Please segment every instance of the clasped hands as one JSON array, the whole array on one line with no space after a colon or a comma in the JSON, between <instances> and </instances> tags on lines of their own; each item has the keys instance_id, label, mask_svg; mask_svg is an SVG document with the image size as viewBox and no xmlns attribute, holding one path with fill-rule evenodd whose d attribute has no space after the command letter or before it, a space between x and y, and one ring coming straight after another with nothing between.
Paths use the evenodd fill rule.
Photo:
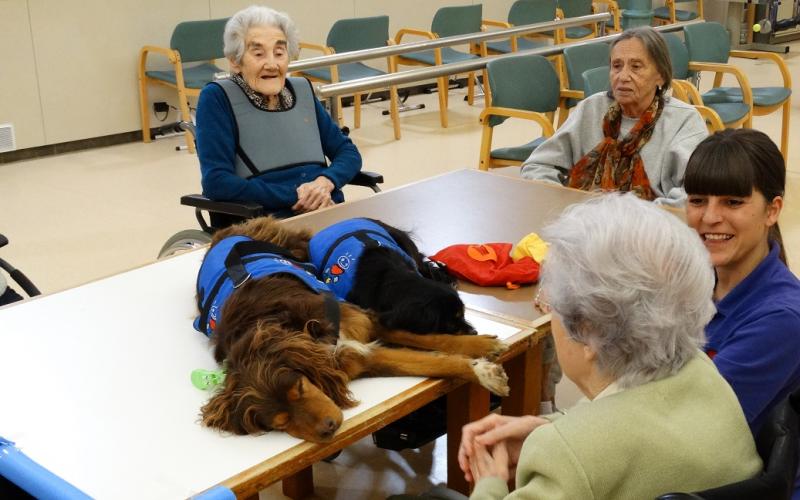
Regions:
<instances>
[{"instance_id":1,"label":"clasped hands","mask_svg":"<svg viewBox=\"0 0 800 500\"><path fill-rule=\"evenodd\" d=\"M459 465L464 474L467 481L475 483L483 477L498 477L507 482L515 472L523 442L534 429L541 425L551 423L547 420L533 416L506 416L495 414L491 414L483 418L464 426L458 456Z\"/></svg>"},{"instance_id":2,"label":"clasped hands","mask_svg":"<svg viewBox=\"0 0 800 500\"><path fill-rule=\"evenodd\" d=\"M331 193L335 187L332 181L324 176L320 176L310 182L302 184L297 188L298 201L292 206L292 210L297 213L304 213L313 211L322 208L334 205L335 204L331 197Z\"/></svg>"}]
</instances>

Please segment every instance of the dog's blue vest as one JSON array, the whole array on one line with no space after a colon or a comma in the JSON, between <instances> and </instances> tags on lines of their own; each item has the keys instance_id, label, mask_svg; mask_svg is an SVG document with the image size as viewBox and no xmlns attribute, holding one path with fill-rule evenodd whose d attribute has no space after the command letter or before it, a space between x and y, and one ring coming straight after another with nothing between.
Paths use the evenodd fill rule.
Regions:
<instances>
[{"instance_id":1,"label":"dog's blue vest","mask_svg":"<svg viewBox=\"0 0 800 500\"><path fill-rule=\"evenodd\" d=\"M295 104L291 109L279 112L265 111L254 106L239 85L230 80L220 80L212 83L220 86L225 92L233 111L237 128L237 136L235 170L238 176L245 178L257 176L265 172L299 165L314 164L327 165L315 111L315 98L310 82L303 78L288 78L295 95Z\"/></svg>"},{"instance_id":2,"label":"dog's blue vest","mask_svg":"<svg viewBox=\"0 0 800 500\"><path fill-rule=\"evenodd\" d=\"M360 257L367 248L382 247L389 248L400 255L416 270L416 263L395 241L384 228L372 221L361 218L355 218L342 221L330 226L314 235L309 242L309 260L317 268L320 280L329 287L339 300L345 300L352 289Z\"/></svg>"},{"instance_id":3,"label":"dog's blue vest","mask_svg":"<svg viewBox=\"0 0 800 500\"><path fill-rule=\"evenodd\" d=\"M330 289L316 278L316 269L310 264L297 262L282 248L268 243L256 241L244 236L232 236L222 240L209 250L204 259L199 272L196 285L198 305L201 314L195 319L194 328L210 337L213 333L222 307L234 290L249 280L277 274L288 274L299 279L312 290L318 293L330 293Z\"/></svg>"}]
</instances>

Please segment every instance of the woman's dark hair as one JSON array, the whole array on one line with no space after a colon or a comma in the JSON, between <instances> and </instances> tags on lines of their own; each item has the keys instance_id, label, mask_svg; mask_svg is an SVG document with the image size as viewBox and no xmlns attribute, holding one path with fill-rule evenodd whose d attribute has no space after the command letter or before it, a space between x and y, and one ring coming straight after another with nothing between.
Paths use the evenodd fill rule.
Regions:
<instances>
[{"instance_id":1,"label":"woman's dark hair","mask_svg":"<svg viewBox=\"0 0 800 500\"><path fill-rule=\"evenodd\" d=\"M751 196L754 189L762 193L768 203L778 196L784 197L786 175L784 158L775 143L764 133L753 129L726 129L708 137L699 144L688 161L684 179L684 187L687 194L726 196ZM777 223L770 228L769 239L780 246L780 259L786 264L785 252L779 227Z\"/></svg>"}]
</instances>

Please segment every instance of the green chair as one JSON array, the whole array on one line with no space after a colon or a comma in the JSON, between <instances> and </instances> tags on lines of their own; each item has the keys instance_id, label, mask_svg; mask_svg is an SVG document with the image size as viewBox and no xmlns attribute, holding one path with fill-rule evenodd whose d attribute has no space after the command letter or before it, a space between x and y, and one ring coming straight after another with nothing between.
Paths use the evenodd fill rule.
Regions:
<instances>
[{"instance_id":1,"label":"green chair","mask_svg":"<svg viewBox=\"0 0 800 500\"><path fill-rule=\"evenodd\" d=\"M594 13L594 8L592 0L558 0L558 18L563 19L589 15ZM590 25L573 27L564 29L564 41L575 41L597 37L598 33L597 22Z\"/></svg>"},{"instance_id":2,"label":"green chair","mask_svg":"<svg viewBox=\"0 0 800 500\"><path fill-rule=\"evenodd\" d=\"M148 101L148 85L156 84L177 90L182 121L191 122L188 97L197 97L203 87L214 79L215 74L225 71L214 64L215 59L224 58L223 47L223 31L228 18L211 20L182 22L177 25L172 34L169 48L154 46L143 46L139 54L138 69L139 91L143 141L151 142L150 125L150 105ZM147 60L150 53L156 53L165 56L172 65L172 70L147 70ZM195 150L194 141L187 135L186 140L188 149L192 154ZM184 63L198 63L191 66L184 67Z\"/></svg>"},{"instance_id":3,"label":"green chair","mask_svg":"<svg viewBox=\"0 0 800 500\"><path fill-rule=\"evenodd\" d=\"M705 105L696 87L691 81L692 73L689 69L690 65L688 51L682 40L675 33L662 33L668 49L672 66L672 81L673 97L695 106L706 122L707 127L710 133L725 129L725 123L722 116L732 125L737 123L747 115L749 108L742 103L724 103L717 105Z\"/></svg>"},{"instance_id":4,"label":"green chair","mask_svg":"<svg viewBox=\"0 0 800 500\"><path fill-rule=\"evenodd\" d=\"M301 49L313 49L321 51L325 55L348 52L385 46L393 42L389 39L389 16L375 16L360 18L343 19L335 22L327 35L326 46L304 43L299 44ZM341 82L386 74L386 72L366 65L360 62L353 62L333 66L294 72L294 76L303 76L314 82L326 83ZM393 124L395 139L400 139L401 135L399 124L397 86L390 86L390 113ZM354 127L359 129L361 116L361 93L356 93L354 97ZM341 98L337 95L338 123L342 127ZM390 56L387 61L389 71L394 72L394 59Z\"/></svg>"},{"instance_id":5,"label":"green chair","mask_svg":"<svg viewBox=\"0 0 800 500\"><path fill-rule=\"evenodd\" d=\"M486 19L482 21L484 26L493 26L506 29L515 26L520 26L544 22L552 21L556 18L557 0L517 0L512 5L508 14L508 22ZM523 36L514 36L507 40L490 41L486 43L487 52L493 54L501 54L538 48L554 43L558 43L560 30L553 35L549 36L542 34L534 33Z\"/></svg>"},{"instance_id":6,"label":"green chair","mask_svg":"<svg viewBox=\"0 0 800 500\"><path fill-rule=\"evenodd\" d=\"M654 21L658 24L673 24L677 22L683 22L704 17L703 0L666 0L665 5L654 9ZM688 3L690 2L696 2L697 6L696 11L685 10L676 8L676 3Z\"/></svg>"},{"instance_id":7,"label":"green chair","mask_svg":"<svg viewBox=\"0 0 800 500\"><path fill-rule=\"evenodd\" d=\"M479 165L480 170L512 165L519 165L530 156L531 152L548 137L554 133L553 122L554 111L558 108L560 93L560 84L558 76L550 61L540 55L517 55L490 60L487 64L489 87L492 94L492 105L484 109L480 116L482 131ZM492 150L492 143L494 128L512 117L535 121L542 128L542 136L522 146L501 148Z\"/></svg>"},{"instance_id":8,"label":"green chair","mask_svg":"<svg viewBox=\"0 0 800 500\"><path fill-rule=\"evenodd\" d=\"M792 86L791 78L787 65L777 53L740 50L730 50L730 38L724 27L720 23L707 22L686 26L684 30L689 57L692 64L699 67L689 67L702 71L715 72L713 88L702 96L706 105L713 103L744 103L751 106L751 112L743 123L745 127L751 127L751 117L767 115L781 109L782 115L781 150L784 158L788 160L789 132ZM768 60L775 63L782 77L783 86L758 87L751 88L746 76L735 65L727 64L730 57ZM734 73L739 81L740 87L721 87L723 72ZM699 68L700 63L708 67L704 69ZM724 70L720 68L734 68L735 70Z\"/></svg>"},{"instance_id":9,"label":"green chair","mask_svg":"<svg viewBox=\"0 0 800 500\"><path fill-rule=\"evenodd\" d=\"M608 44L601 42L564 48L563 58L566 75L564 79L566 83L566 91L562 93L562 100L559 113L559 126L566 120L569 110L577 104L584 96L584 88L583 73L587 70L603 66L608 66L610 54L610 48Z\"/></svg>"},{"instance_id":10,"label":"green chair","mask_svg":"<svg viewBox=\"0 0 800 500\"><path fill-rule=\"evenodd\" d=\"M442 38L451 36L475 33L482 31L482 4L446 7L440 8L435 14L432 22L430 31L426 31L409 28L401 28L395 36L395 42L401 44L404 36L409 35L421 36L430 39ZM478 58L478 54L461 52L450 47L444 47L436 49L405 54L396 56L396 65L409 65L436 66ZM448 77L444 76L437 79L440 109L440 119L442 127L448 127L447 107L448 103ZM471 106L474 101L474 89L475 75L473 71L468 74L468 102ZM486 75L484 70L484 81L486 81Z\"/></svg>"},{"instance_id":11,"label":"green chair","mask_svg":"<svg viewBox=\"0 0 800 500\"><path fill-rule=\"evenodd\" d=\"M601 66L587 70L582 73L584 95L587 96L602 92L608 92L610 89L609 71L609 66Z\"/></svg>"}]
</instances>

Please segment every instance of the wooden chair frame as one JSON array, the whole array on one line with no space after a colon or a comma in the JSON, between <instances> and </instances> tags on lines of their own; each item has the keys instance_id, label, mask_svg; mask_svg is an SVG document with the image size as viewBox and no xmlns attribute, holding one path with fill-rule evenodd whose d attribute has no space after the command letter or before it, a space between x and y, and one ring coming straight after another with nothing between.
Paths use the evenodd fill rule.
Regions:
<instances>
[{"instance_id":1,"label":"wooden chair frame","mask_svg":"<svg viewBox=\"0 0 800 500\"><path fill-rule=\"evenodd\" d=\"M788 161L789 133L791 106L791 95L782 103L771 106L760 106L752 105L752 116L762 116L770 114L782 108L781 151L785 161ZM767 52L744 50L730 50L729 56L736 58L768 60L776 64L781 74L784 88L792 89L792 84L791 75L785 61L781 58L779 54ZM713 86L718 87L721 83L722 75L716 75Z\"/></svg>"},{"instance_id":2,"label":"wooden chair frame","mask_svg":"<svg viewBox=\"0 0 800 500\"><path fill-rule=\"evenodd\" d=\"M665 0L665 5L668 9L670 14L670 18L669 20L653 17L653 21L655 25L663 25L674 24L677 22L676 11L676 4L675 0ZM703 0L696 0L697 6L697 19L704 19L704 13Z\"/></svg>"},{"instance_id":3,"label":"wooden chair frame","mask_svg":"<svg viewBox=\"0 0 800 500\"><path fill-rule=\"evenodd\" d=\"M718 131L724 130L725 126L717 112L703 104L702 98L696 87L690 81L672 79L673 97L692 105L696 108L705 121L709 133L712 134Z\"/></svg>"},{"instance_id":4,"label":"wooden chair frame","mask_svg":"<svg viewBox=\"0 0 800 500\"><path fill-rule=\"evenodd\" d=\"M183 71L180 53L176 50L157 46L147 45L140 49L138 64L138 74L140 105L140 109L142 128L143 142L148 143L152 140L150 129L150 113L148 107L148 84L155 84L170 88L177 91L179 100L179 106L182 121L192 122L188 102L188 97L198 97L201 89L191 89L185 87ZM166 57L175 70L176 84L148 77L146 73L146 64L149 53L155 53ZM194 141L187 133L186 140L187 149L191 153L195 153Z\"/></svg>"},{"instance_id":5,"label":"wooden chair frame","mask_svg":"<svg viewBox=\"0 0 800 500\"><path fill-rule=\"evenodd\" d=\"M437 90L439 95L440 117L441 127L448 128L448 93L449 87L448 80L448 76L437 77ZM421 30L412 28L402 28L395 34L394 43L401 44L403 37L408 35L419 36L430 40L434 40L440 38L437 34L430 31ZM474 90L476 78L475 72L469 72L467 80L468 84L467 102L470 106L474 104L475 91ZM398 55L395 58L395 67L400 65L423 66L431 66L428 64L424 63ZM473 45L470 46L471 53L477 53L483 57L486 52L485 44L481 44L478 48ZM442 57L440 48L434 49L434 66L438 66L442 65ZM488 81L488 77L485 68L482 72L484 86ZM481 26L481 31L485 31L485 26ZM485 95L489 94L487 89Z\"/></svg>"}]
</instances>

